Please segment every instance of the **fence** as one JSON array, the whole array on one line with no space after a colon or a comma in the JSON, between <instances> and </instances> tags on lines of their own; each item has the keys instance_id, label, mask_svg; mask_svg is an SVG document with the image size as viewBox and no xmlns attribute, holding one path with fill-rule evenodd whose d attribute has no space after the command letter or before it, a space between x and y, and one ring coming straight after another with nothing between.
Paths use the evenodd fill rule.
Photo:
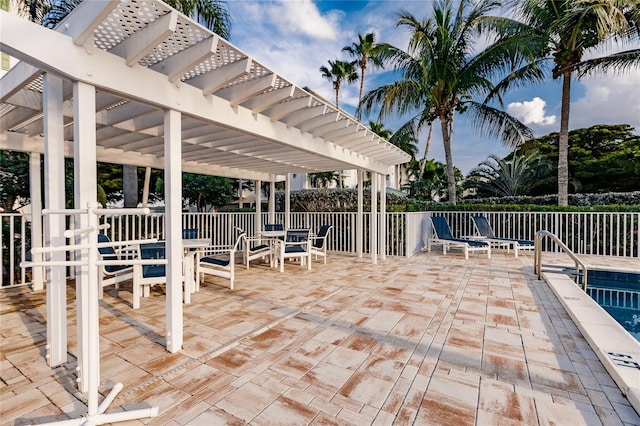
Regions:
<instances>
[{"instance_id":1,"label":"fence","mask_svg":"<svg viewBox=\"0 0 640 426\"><path fill-rule=\"evenodd\" d=\"M638 244L640 223L640 212L589 212L585 213L569 212L477 212L448 211L442 212L386 213L386 234L378 233L380 238L385 237L386 256L410 256L421 251L431 232L428 216L437 215L446 217L456 237L475 234L472 215L482 214L486 216L496 235L505 238L532 239L538 230L544 229L554 233L576 254L591 254L640 258ZM30 271L20 267L20 262L29 258L31 239L29 217L18 214L0 214L0 257L2 261L2 275L0 279L0 286L30 283ZM357 253L356 232L357 214L353 212L292 212L290 218L290 228L309 228L316 231L325 223L333 225L328 240L328 250L337 253ZM198 238L210 239L213 245L223 245L232 243L234 239L234 227L243 228L250 236L256 234L254 213L183 213L183 228L198 228ZM108 234L113 241L150 238L164 239L164 213L154 213L144 216L106 215L102 220L110 225ZM363 253L370 253L369 229L372 223L370 213L365 213L363 223ZM277 223L284 223L284 213L278 212L273 220ZM264 212L261 223L269 223L268 214Z\"/></svg>"}]
</instances>

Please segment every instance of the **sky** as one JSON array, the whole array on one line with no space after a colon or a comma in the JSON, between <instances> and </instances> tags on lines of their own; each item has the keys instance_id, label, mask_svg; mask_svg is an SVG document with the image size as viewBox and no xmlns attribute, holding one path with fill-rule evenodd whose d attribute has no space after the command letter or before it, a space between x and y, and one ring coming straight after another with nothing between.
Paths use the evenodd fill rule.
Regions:
<instances>
[{"instance_id":1,"label":"sky","mask_svg":"<svg viewBox=\"0 0 640 426\"><path fill-rule=\"evenodd\" d=\"M407 48L408 32L395 26L398 12L407 11L420 19L431 16L434 2L425 0L371 1L284 0L276 1L252 0L228 0L228 8L232 18L231 43L258 62L300 87L307 87L328 100L334 100L335 96L331 82L323 78L319 69L323 65L328 66L328 60L352 60L342 48L358 41L358 34L374 33L376 42L386 42L403 49ZM610 73L572 82L570 129L587 127L597 124L630 124L640 135L640 69L622 74ZM509 92L504 98L504 109L530 127L536 137L559 131L560 120L561 81L549 78L547 82ZM464 115L455 115L452 153L454 163L465 175L490 155L505 156L511 151L498 140L479 135L466 120ZM359 82L349 85L343 85L340 92L340 107L354 115L358 100ZM365 92L392 81L393 75L390 71L368 69L365 75ZM428 157L444 163L444 153L439 123L436 121ZM411 117L411 116L387 118L382 124L394 131ZM426 130L419 140L419 155L423 156L426 139ZM376 120L377 116L368 117L363 114L362 121Z\"/></svg>"}]
</instances>

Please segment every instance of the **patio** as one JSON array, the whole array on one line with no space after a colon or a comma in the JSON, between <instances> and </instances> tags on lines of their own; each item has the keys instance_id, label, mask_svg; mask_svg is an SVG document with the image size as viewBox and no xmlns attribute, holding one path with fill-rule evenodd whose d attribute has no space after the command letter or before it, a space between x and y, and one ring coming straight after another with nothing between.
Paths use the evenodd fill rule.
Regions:
<instances>
[{"instance_id":1,"label":"patio","mask_svg":"<svg viewBox=\"0 0 640 426\"><path fill-rule=\"evenodd\" d=\"M151 405L160 407L160 416L143 422L154 425L271 424L568 424L640 424L640 419L601 364L545 282L534 279L532 254L512 255L494 253L491 259L473 254L466 262L461 254L430 252L408 258L390 257L376 265L363 258L331 255L327 265L315 261L311 271L292 265L282 274L265 266L237 267L235 291L216 286L212 277L184 308L184 350L172 354L165 350L165 300L159 287L133 311L130 288L108 288L100 304L101 380L119 381L125 386L109 410L130 409ZM0 291L1 378L2 424L40 423L80 416L87 410L74 385L76 364L72 355L67 364L51 369L45 363L45 292L33 293L26 287ZM74 285L68 285L69 351L76 352Z\"/></svg>"}]
</instances>

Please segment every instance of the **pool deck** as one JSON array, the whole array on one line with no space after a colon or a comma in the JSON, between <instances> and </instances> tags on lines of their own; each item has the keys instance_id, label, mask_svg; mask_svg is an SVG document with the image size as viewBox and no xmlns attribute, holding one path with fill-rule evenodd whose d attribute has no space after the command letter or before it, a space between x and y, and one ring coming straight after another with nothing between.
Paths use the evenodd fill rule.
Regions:
<instances>
[{"instance_id":1,"label":"pool deck","mask_svg":"<svg viewBox=\"0 0 640 426\"><path fill-rule=\"evenodd\" d=\"M161 425L273 424L484 425L639 425L640 417L620 391L548 285L534 276L532 252L514 256L494 252L491 259L482 254L471 254L467 261L460 253L431 252L408 258L389 257L373 266L368 259L330 254L327 265L314 261L312 271L287 263L284 274L257 263L248 270L238 265L234 291L213 284L226 281L210 277L184 308L184 350L170 355L165 349L165 300L162 287L153 288L151 298L143 298L140 309L132 310L130 284L117 291L109 287L100 303L101 379L121 382L125 387L111 405L110 411L139 408L144 405L160 406L159 417L119 423ZM26 287L0 291L0 424L18 425L76 418L85 413L84 396L74 389L76 340L74 284L68 284L69 362L51 369L45 361L45 292L33 293ZM636 269L637 259L621 259Z\"/></svg>"}]
</instances>

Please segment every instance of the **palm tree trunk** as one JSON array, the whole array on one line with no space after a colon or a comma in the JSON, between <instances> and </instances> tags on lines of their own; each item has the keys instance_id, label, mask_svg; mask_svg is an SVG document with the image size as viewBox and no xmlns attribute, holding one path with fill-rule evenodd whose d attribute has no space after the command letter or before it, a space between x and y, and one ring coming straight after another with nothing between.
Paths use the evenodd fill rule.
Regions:
<instances>
[{"instance_id":1,"label":"palm tree trunk","mask_svg":"<svg viewBox=\"0 0 640 426\"><path fill-rule=\"evenodd\" d=\"M561 117L558 152L558 205L563 206L568 206L568 184L569 180L568 159L568 143L570 104L571 72L566 71L563 75L562 97L561 104Z\"/></svg>"},{"instance_id":2,"label":"palm tree trunk","mask_svg":"<svg viewBox=\"0 0 640 426\"><path fill-rule=\"evenodd\" d=\"M452 135L450 131L451 127L449 121L441 117L440 116L440 121L443 139L443 143L444 147L447 170L448 188L449 203L455 205L457 204L456 195L456 191L455 176L452 157L451 147L452 141Z\"/></svg>"},{"instance_id":3,"label":"palm tree trunk","mask_svg":"<svg viewBox=\"0 0 640 426\"><path fill-rule=\"evenodd\" d=\"M361 110L360 106L362 98L364 86L365 72L365 67L361 67L361 76L358 105L357 112L357 118L359 122L361 119Z\"/></svg>"},{"instance_id":4,"label":"palm tree trunk","mask_svg":"<svg viewBox=\"0 0 640 426\"><path fill-rule=\"evenodd\" d=\"M424 156L423 154L423 159L420 165L420 176L424 175L424 171L426 164L426 162L428 158L428 154L430 146L431 138L432 138L433 126L431 123L429 126L429 130L426 142Z\"/></svg>"}]
</instances>

